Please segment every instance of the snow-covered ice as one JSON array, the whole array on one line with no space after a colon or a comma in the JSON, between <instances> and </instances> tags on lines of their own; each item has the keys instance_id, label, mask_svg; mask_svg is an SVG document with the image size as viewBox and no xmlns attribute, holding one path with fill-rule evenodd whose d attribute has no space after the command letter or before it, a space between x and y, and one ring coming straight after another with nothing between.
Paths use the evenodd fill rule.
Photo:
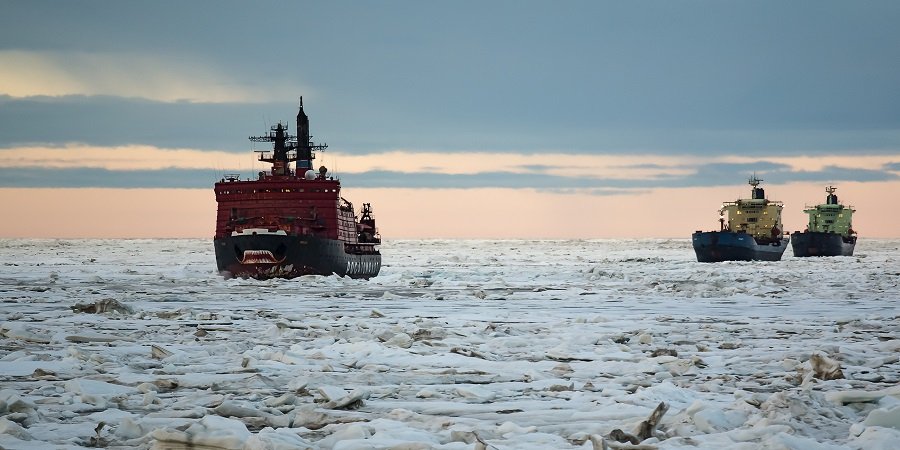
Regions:
<instances>
[{"instance_id":1,"label":"snow-covered ice","mask_svg":"<svg viewBox=\"0 0 900 450\"><path fill-rule=\"evenodd\" d=\"M721 449L900 449L900 240L860 240L855 257L793 258L789 251L781 262L696 263L689 240L570 240L566 241L387 241L381 275L369 281L312 276L291 280L224 280L216 274L211 240L0 240L0 448L422 449L594 449L598 448ZM657 424L648 423L649 415L663 402L668 408Z\"/></svg>"}]
</instances>

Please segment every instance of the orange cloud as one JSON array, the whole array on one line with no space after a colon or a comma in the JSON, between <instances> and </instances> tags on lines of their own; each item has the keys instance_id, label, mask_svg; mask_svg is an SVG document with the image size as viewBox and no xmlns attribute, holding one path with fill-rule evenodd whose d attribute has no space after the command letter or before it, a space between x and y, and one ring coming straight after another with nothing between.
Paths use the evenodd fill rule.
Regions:
<instances>
[{"instance_id":1,"label":"orange cloud","mask_svg":"<svg viewBox=\"0 0 900 450\"><path fill-rule=\"evenodd\" d=\"M318 152L316 164L325 165L339 174L358 173L376 170L387 170L406 173L423 172L449 174L472 174L490 172L535 173L559 176L625 179L652 179L665 176L685 176L693 174L696 167L702 164L721 163L750 163L762 160L788 165L792 170L817 171L829 166L875 170L897 160L897 156L885 155L841 156L833 155L813 157L801 156L747 157L725 156L609 155L572 154L558 153L526 154L482 152L445 153L396 150L384 153L357 155L338 151ZM251 175L269 166L256 161L256 154L249 151L240 153L190 149L165 149L144 145L105 147L71 144L63 147L34 146L0 149L0 167L89 168L100 168L112 170L152 170L165 168L239 170Z\"/></svg>"}]
</instances>

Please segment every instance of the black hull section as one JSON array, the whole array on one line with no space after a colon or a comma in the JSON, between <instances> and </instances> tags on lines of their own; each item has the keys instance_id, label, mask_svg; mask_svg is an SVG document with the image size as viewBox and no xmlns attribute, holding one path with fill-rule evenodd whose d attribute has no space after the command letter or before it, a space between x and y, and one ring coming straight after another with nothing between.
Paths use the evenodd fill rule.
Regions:
<instances>
[{"instance_id":1,"label":"black hull section","mask_svg":"<svg viewBox=\"0 0 900 450\"><path fill-rule=\"evenodd\" d=\"M842 235L834 233L812 232L803 232L792 234L792 245L794 256L799 257L822 256L852 256L854 251L857 237L853 236L846 240Z\"/></svg>"},{"instance_id":2,"label":"black hull section","mask_svg":"<svg viewBox=\"0 0 900 450\"><path fill-rule=\"evenodd\" d=\"M787 247L789 239L781 239L769 244L759 244L749 235L744 233L722 232L697 232L692 235L692 241L698 262L747 261L779 261Z\"/></svg>"},{"instance_id":3,"label":"black hull section","mask_svg":"<svg viewBox=\"0 0 900 450\"><path fill-rule=\"evenodd\" d=\"M305 275L336 275L367 279L375 276L380 272L381 256L377 251L363 254L346 252L344 242L338 240L270 234L253 234L214 239L216 258L219 272L227 277L235 277L260 279L281 278L292 278Z\"/></svg>"}]
</instances>

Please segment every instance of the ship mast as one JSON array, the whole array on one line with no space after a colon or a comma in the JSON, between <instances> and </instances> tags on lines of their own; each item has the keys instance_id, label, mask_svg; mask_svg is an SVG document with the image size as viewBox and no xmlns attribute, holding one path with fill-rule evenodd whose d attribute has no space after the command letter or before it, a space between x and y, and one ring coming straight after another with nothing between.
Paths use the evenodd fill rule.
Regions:
<instances>
[{"instance_id":1,"label":"ship mast","mask_svg":"<svg viewBox=\"0 0 900 450\"><path fill-rule=\"evenodd\" d=\"M248 138L252 142L273 142L273 148L272 155L267 151L259 151L259 161L272 163L272 176L292 176L296 175L305 176L306 172L312 169L312 161L315 157L313 150L323 150L327 148L327 144L317 145L312 142L309 130L309 119L303 109L302 97L300 97L299 109L296 120L297 124L297 136L288 133L288 128L280 122L271 128L269 134L262 136L252 136ZM297 161L296 172L290 171L290 165L292 161Z\"/></svg>"},{"instance_id":2,"label":"ship mast","mask_svg":"<svg viewBox=\"0 0 900 450\"><path fill-rule=\"evenodd\" d=\"M297 174L304 174L307 170L312 170L312 160L316 157L312 150L323 150L327 148L327 144L315 145L311 139L308 116L304 113L302 97L301 95L299 102L299 110L296 118L297 126L297 142L296 146L297 152Z\"/></svg>"},{"instance_id":3,"label":"ship mast","mask_svg":"<svg viewBox=\"0 0 900 450\"><path fill-rule=\"evenodd\" d=\"M836 190L836 188L832 186L829 186L825 188L828 195L826 199L826 204L833 205L837 205L838 203L838 199L836 195L834 193Z\"/></svg>"},{"instance_id":4,"label":"ship mast","mask_svg":"<svg viewBox=\"0 0 900 450\"><path fill-rule=\"evenodd\" d=\"M272 164L272 176L287 176L291 175L289 163L297 160L297 144L296 137L288 134L286 125L285 127L280 121L277 125L271 127L270 132L264 136L252 136L248 138L252 142L271 142L274 144L273 153L271 157L267 151L258 151L259 155L259 161L268 162Z\"/></svg>"}]
</instances>

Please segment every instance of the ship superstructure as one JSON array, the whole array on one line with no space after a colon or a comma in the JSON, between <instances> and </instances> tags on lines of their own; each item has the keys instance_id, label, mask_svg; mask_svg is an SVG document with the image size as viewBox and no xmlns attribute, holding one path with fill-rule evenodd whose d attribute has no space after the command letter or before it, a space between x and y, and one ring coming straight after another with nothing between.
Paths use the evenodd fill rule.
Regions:
<instances>
[{"instance_id":1,"label":"ship superstructure","mask_svg":"<svg viewBox=\"0 0 900 450\"><path fill-rule=\"evenodd\" d=\"M311 139L308 117L304 111L301 97L296 123L297 135L289 134L288 127L280 122L272 127L267 135L249 137L250 141L272 143L272 151L259 151L259 161L271 163L271 170L259 172L255 180L241 180L238 174L228 174L214 185L218 209L214 241L218 270L225 275L263 279L276 277L287 278L310 274L337 275L364 278L376 276L380 272L381 256L378 247L381 241L372 213L371 204L365 203L358 222L353 204L341 196L341 183L323 166L316 171L312 169L316 151L325 150L327 145L315 145ZM290 166L296 161L295 170Z\"/></svg>"},{"instance_id":2,"label":"ship superstructure","mask_svg":"<svg viewBox=\"0 0 900 450\"><path fill-rule=\"evenodd\" d=\"M752 177L748 182L752 187L751 199L741 199L731 202L724 202L722 208L719 212L720 216L720 231L731 231L748 234L760 243L767 243L780 238L782 228L781 215L783 202L768 200L765 196L764 189L759 187L761 180ZM727 213L727 225L723 218Z\"/></svg>"},{"instance_id":3,"label":"ship superstructure","mask_svg":"<svg viewBox=\"0 0 900 450\"><path fill-rule=\"evenodd\" d=\"M733 260L780 260L789 239L782 236L783 228L781 218L783 202L766 199L765 190L759 186L762 181L754 175L748 181L752 188L750 199L738 199L732 202L724 202L719 212L720 230L710 232L696 231L691 238L699 262L713 262Z\"/></svg>"},{"instance_id":4,"label":"ship superstructure","mask_svg":"<svg viewBox=\"0 0 900 450\"><path fill-rule=\"evenodd\" d=\"M804 211L808 216L808 224L806 230L794 233L792 243L794 255L802 257L809 256L849 256L853 254L857 238L856 232L852 229L852 217L855 210L850 206L845 206L839 202L835 187L827 186L825 190L827 194L826 202L812 207L808 206Z\"/></svg>"}]
</instances>

